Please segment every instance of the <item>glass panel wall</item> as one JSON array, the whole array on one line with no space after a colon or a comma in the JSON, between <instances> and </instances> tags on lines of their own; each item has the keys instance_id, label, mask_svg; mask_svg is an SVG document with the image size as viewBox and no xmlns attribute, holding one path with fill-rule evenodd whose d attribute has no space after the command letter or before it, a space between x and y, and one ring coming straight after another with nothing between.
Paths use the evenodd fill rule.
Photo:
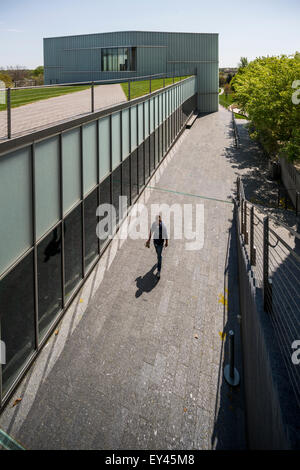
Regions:
<instances>
[{"instance_id":1,"label":"glass panel wall","mask_svg":"<svg viewBox=\"0 0 300 470\"><path fill-rule=\"evenodd\" d=\"M0 274L6 270L19 256L23 252L32 246L32 239L33 235L32 226L32 216L31 197L32 191L31 170L30 149L27 148L22 150L11 153L1 158L0 177L0 237L1 245L6 248L0 250ZM9 203L2 203L9 200Z\"/></svg>"},{"instance_id":2,"label":"glass panel wall","mask_svg":"<svg viewBox=\"0 0 300 470\"><path fill-rule=\"evenodd\" d=\"M105 180L101 182L100 187L100 205L105 204L111 204L111 176L108 176ZM107 238L111 233L111 229L112 229L108 222L104 224L104 221L103 224L103 236L100 240L100 246L102 246L105 242ZM106 213L102 216L98 218L99 222L100 222L105 219L107 219L107 213Z\"/></svg>"},{"instance_id":3,"label":"glass panel wall","mask_svg":"<svg viewBox=\"0 0 300 470\"><path fill-rule=\"evenodd\" d=\"M9 200L10 218L2 207L1 217L7 223L0 225L1 242L9 249L0 251L0 277L6 268L12 268L0 281L0 298L2 339L8 347L8 362L3 368L2 381L5 394L35 350L39 341L45 338L63 308L63 290L67 299L74 294L87 270L99 256L99 244L102 249L106 240L98 240L96 229L98 223L104 220L106 239L113 231L106 213L100 217L96 214L98 203L114 203L119 220L119 194L127 196L129 205L135 200L140 190L148 180L158 162L166 153L162 148L165 138L166 129L173 130L172 138L176 139L175 117L181 113L182 124L197 105L190 85L189 95L180 107L175 109L170 118L163 120L166 96L172 97L168 90L161 91L159 97L133 106L129 103L128 108L72 130L13 152L0 158L0 192L2 201ZM35 208L38 243L33 238L33 195L36 201ZM37 254L37 281L34 285L33 249ZM178 93L184 91L189 82L178 85ZM19 256L26 256L13 268L12 264ZM14 243L12 247L8 238L8 231ZM113 61L117 58L112 54L108 59ZM115 167L111 173L111 158ZM149 137L150 121L153 131ZM62 145L62 155L60 155L60 137ZM34 168L30 165L34 156ZM132 144L131 154L129 149L130 140ZM35 185L31 180L35 174ZM20 233L14 233L15 226ZM61 182L64 189L61 195ZM148 136L143 141L144 133ZM37 306L34 301L36 294ZM17 221L12 227L13 220Z\"/></svg>"},{"instance_id":4,"label":"glass panel wall","mask_svg":"<svg viewBox=\"0 0 300 470\"><path fill-rule=\"evenodd\" d=\"M122 195L127 197L127 202L128 206L130 205L131 201L131 196L130 177L130 158L132 157L129 157L123 162L122 167Z\"/></svg>"},{"instance_id":5,"label":"glass panel wall","mask_svg":"<svg viewBox=\"0 0 300 470\"><path fill-rule=\"evenodd\" d=\"M34 308L34 285L33 262L33 254L31 251L0 283L1 326L1 340L6 344L6 364L2 365L2 379L3 393L5 394L21 369L26 363L35 347Z\"/></svg>"},{"instance_id":6,"label":"glass panel wall","mask_svg":"<svg viewBox=\"0 0 300 470\"><path fill-rule=\"evenodd\" d=\"M139 183L139 187L141 188L143 187L145 182L144 177L145 179L144 172L144 146L145 145L141 144L138 149L138 171Z\"/></svg>"},{"instance_id":7,"label":"glass panel wall","mask_svg":"<svg viewBox=\"0 0 300 470\"><path fill-rule=\"evenodd\" d=\"M98 180L97 175L97 124L98 123L94 122L82 127L82 140L83 162L83 176L84 194L86 194L96 185Z\"/></svg>"},{"instance_id":8,"label":"glass panel wall","mask_svg":"<svg viewBox=\"0 0 300 470\"><path fill-rule=\"evenodd\" d=\"M129 130L130 132L129 123L129 117L130 119L129 113L129 109L126 109L122 111L122 158L123 160L128 156L130 152L129 143Z\"/></svg>"},{"instance_id":9,"label":"glass panel wall","mask_svg":"<svg viewBox=\"0 0 300 470\"><path fill-rule=\"evenodd\" d=\"M121 166L117 167L112 174L112 183L113 187L112 196L112 203L115 209L116 213L116 221L118 224L119 218L119 198L121 195Z\"/></svg>"},{"instance_id":10,"label":"glass panel wall","mask_svg":"<svg viewBox=\"0 0 300 470\"><path fill-rule=\"evenodd\" d=\"M137 150L135 150L131 155L131 190L132 202L138 193L138 177L137 173L138 169L137 156Z\"/></svg>"},{"instance_id":11,"label":"glass panel wall","mask_svg":"<svg viewBox=\"0 0 300 470\"><path fill-rule=\"evenodd\" d=\"M137 108L138 107L134 106L130 108L131 120L131 153L137 146Z\"/></svg>"},{"instance_id":12,"label":"glass panel wall","mask_svg":"<svg viewBox=\"0 0 300 470\"><path fill-rule=\"evenodd\" d=\"M60 172L59 151L59 136L53 138L36 144L35 149L35 195L36 199L39 203L36 206L36 233L37 239L41 237L48 230L58 222L60 218L60 182L57 176Z\"/></svg>"},{"instance_id":13,"label":"glass panel wall","mask_svg":"<svg viewBox=\"0 0 300 470\"><path fill-rule=\"evenodd\" d=\"M111 118L112 118L112 169L113 169L120 163L121 159L121 137L120 128L121 130L120 123L120 113L116 113L114 114L113 114Z\"/></svg>"},{"instance_id":14,"label":"glass panel wall","mask_svg":"<svg viewBox=\"0 0 300 470\"><path fill-rule=\"evenodd\" d=\"M61 266L62 245L61 230L61 226L59 225L45 238L41 242L38 246L37 250L38 288L38 312L39 334L41 340L48 330L51 324L61 310L62 308L62 289Z\"/></svg>"},{"instance_id":15,"label":"glass panel wall","mask_svg":"<svg viewBox=\"0 0 300 470\"><path fill-rule=\"evenodd\" d=\"M99 164L100 174L100 181L110 172L110 117L108 116L99 120L99 156L100 160Z\"/></svg>"},{"instance_id":16,"label":"glass panel wall","mask_svg":"<svg viewBox=\"0 0 300 470\"><path fill-rule=\"evenodd\" d=\"M96 231L97 224L98 222L96 214L97 209L98 205L98 187L85 199L84 204L84 222L85 244L85 267L86 269L95 261L98 256L98 239Z\"/></svg>"},{"instance_id":17,"label":"glass panel wall","mask_svg":"<svg viewBox=\"0 0 300 470\"><path fill-rule=\"evenodd\" d=\"M64 222L64 251L65 273L65 295L66 299L70 296L82 278L82 225L81 221L82 215L81 210L82 212L81 204L79 204L66 218Z\"/></svg>"},{"instance_id":18,"label":"glass panel wall","mask_svg":"<svg viewBox=\"0 0 300 470\"><path fill-rule=\"evenodd\" d=\"M80 129L76 129L66 132L62 137L62 156L63 178L63 203L64 213L68 212L80 199L81 195L81 169L80 146Z\"/></svg>"}]
</instances>

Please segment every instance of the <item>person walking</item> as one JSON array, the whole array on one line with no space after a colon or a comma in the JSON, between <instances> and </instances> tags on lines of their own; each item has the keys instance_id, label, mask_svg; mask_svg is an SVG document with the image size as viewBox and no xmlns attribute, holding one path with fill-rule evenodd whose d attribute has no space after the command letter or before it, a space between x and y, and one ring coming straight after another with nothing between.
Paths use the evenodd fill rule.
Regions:
<instances>
[{"instance_id":1,"label":"person walking","mask_svg":"<svg viewBox=\"0 0 300 470\"><path fill-rule=\"evenodd\" d=\"M157 273L156 275L159 280L160 278L161 269L162 263L162 251L165 243L166 249L168 246L168 235L166 227L162 220L161 215L158 215L152 225L150 230L149 237L148 241L146 243L146 247L150 249L150 240L153 233L153 237L154 245L157 255Z\"/></svg>"}]
</instances>

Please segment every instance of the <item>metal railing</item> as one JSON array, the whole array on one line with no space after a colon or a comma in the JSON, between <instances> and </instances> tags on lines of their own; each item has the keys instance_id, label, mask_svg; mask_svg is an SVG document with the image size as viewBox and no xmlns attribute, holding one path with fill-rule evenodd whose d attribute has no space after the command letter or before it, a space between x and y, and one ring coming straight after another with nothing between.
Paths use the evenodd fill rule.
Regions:
<instances>
[{"instance_id":1,"label":"metal railing","mask_svg":"<svg viewBox=\"0 0 300 470\"><path fill-rule=\"evenodd\" d=\"M234 136L235 146L237 149L239 146L239 135L236 122L235 117L234 111L232 109L232 123Z\"/></svg>"},{"instance_id":2,"label":"metal railing","mask_svg":"<svg viewBox=\"0 0 300 470\"><path fill-rule=\"evenodd\" d=\"M265 313L268 313L280 348L288 379L295 396L298 406L300 406L300 371L299 367L292 362L293 346L294 341L300 340L300 234L285 225L278 222L276 218L266 214L263 208L252 203L246 199L242 182L238 177L237 182L238 221L240 234L250 262L256 288L262 290ZM281 236L276 232L280 232Z\"/></svg>"},{"instance_id":3,"label":"metal railing","mask_svg":"<svg viewBox=\"0 0 300 470\"><path fill-rule=\"evenodd\" d=\"M4 110L0 112L0 139L11 139L13 134L17 135L65 120L80 115L92 113L105 107L125 101L119 98L115 102L113 96L110 102L105 103L98 105L95 96L95 87L102 85L117 84L128 83L128 102L133 98L133 83L141 81L149 81L149 89L145 91L145 95L154 91L153 82L156 80L162 80L161 86L155 88L155 90L165 87L181 80L186 77L195 76L195 69L190 73L185 75L177 73L169 74L163 73L144 76L137 76L124 79L112 79L84 82L67 83L21 87L5 88L0 90L5 92L5 99ZM37 99L28 97L28 104L36 103L40 103L40 109L30 111L30 117L24 115L24 120L21 115L14 118L14 114L15 110L22 110L23 105L16 105L17 98L14 102L14 95L17 97L17 93L28 90L37 91L47 89L69 88L72 87L81 87L86 90L90 90L89 96L84 97L82 102L77 104L74 109L71 106L66 105L64 109L58 110L57 104L53 102L46 102L47 99L67 95L61 90L57 90L57 94L53 93L51 96L43 97L42 95ZM26 127L26 121L30 121L30 125ZM14 121L17 123L14 127ZM73 103L70 101L69 105Z\"/></svg>"}]
</instances>

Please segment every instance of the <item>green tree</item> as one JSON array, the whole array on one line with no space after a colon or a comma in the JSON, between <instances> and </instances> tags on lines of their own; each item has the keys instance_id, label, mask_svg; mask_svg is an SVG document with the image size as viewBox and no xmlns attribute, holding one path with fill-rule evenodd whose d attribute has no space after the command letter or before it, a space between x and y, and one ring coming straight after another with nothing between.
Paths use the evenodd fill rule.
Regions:
<instances>
[{"instance_id":1,"label":"green tree","mask_svg":"<svg viewBox=\"0 0 300 470\"><path fill-rule=\"evenodd\" d=\"M32 74L34 77L38 77L44 74L44 67L42 66L38 66L37 68L33 70Z\"/></svg>"},{"instance_id":2,"label":"green tree","mask_svg":"<svg viewBox=\"0 0 300 470\"><path fill-rule=\"evenodd\" d=\"M8 73L2 72L0 70L0 81L4 82L6 87L9 88L7 87L12 87L13 85L12 79L11 79L10 75L6 74Z\"/></svg>"},{"instance_id":3,"label":"green tree","mask_svg":"<svg viewBox=\"0 0 300 470\"><path fill-rule=\"evenodd\" d=\"M234 75L233 75L230 73L229 72L226 79L226 83L229 84L230 84L231 81Z\"/></svg>"},{"instance_id":4,"label":"green tree","mask_svg":"<svg viewBox=\"0 0 300 470\"><path fill-rule=\"evenodd\" d=\"M252 137L260 141L267 152L270 156L288 152L288 158L293 159L299 158L300 154L297 150L299 136L300 110L300 106L293 103L293 95L296 91L292 86L295 81L300 79L300 62L294 57L281 56L279 57L263 57L255 60L238 72L232 81L232 85L235 91L235 101L243 111L247 113L252 124Z\"/></svg>"},{"instance_id":5,"label":"green tree","mask_svg":"<svg viewBox=\"0 0 300 470\"><path fill-rule=\"evenodd\" d=\"M241 69L242 69L248 66L249 65L247 57L241 57L238 66L239 72L240 70Z\"/></svg>"},{"instance_id":6,"label":"green tree","mask_svg":"<svg viewBox=\"0 0 300 470\"><path fill-rule=\"evenodd\" d=\"M220 73L219 76L219 86L222 87L224 86L226 82L226 78L225 78L224 74Z\"/></svg>"},{"instance_id":7,"label":"green tree","mask_svg":"<svg viewBox=\"0 0 300 470\"><path fill-rule=\"evenodd\" d=\"M38 66L37 68L33 70L32 74L32 78L34 78L37 84L40 85L44 83L44 67L42 66Z\"/></svg>"}]
</instances>

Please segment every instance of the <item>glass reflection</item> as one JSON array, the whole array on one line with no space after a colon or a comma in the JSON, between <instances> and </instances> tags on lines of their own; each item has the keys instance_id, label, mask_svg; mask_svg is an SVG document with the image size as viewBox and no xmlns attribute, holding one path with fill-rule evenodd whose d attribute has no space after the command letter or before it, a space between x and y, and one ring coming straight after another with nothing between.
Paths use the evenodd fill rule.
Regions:
<instances>
[{"instance_id":1,"label":"glass reflection","mask_svg":"<svg viewBox=\"0 0 300 470\"><path fill-rule=\"evenodd\" d=\"M2 364L2 379L3 393L5 394L35 348L34 308L34 285L33 262L33 254L31 251L0 283L0 302L1 324L1 340L6 344L6 364Z\"/></svg>"},{"instance_id":2,"label":"glass reflection","mask_svg":"<svg viewBox=\"0 0 300 470\"><path fill-rule=\"evenodd\" d=\"M81 204L80 204L67 216L64 222L64 241L65 263L65 296L68 298L82 279L82 241Z\"/></svg>"},{"instance_id":3,"label":"glass reflection","mask_svg":"<svg viewBox=\"0 0 300 470\"><path fill-rule=\"evenodd\" d=\"M38 284L38 316L39 332L40 338L42 338L55 318L62 308L62 295L61 272L61 227L58 226L40 243L37 249Z\"/></svg>"},{"instance_id":4,"label":"glass reflection","mask_svg":"<svg viewBox=\"0 0 300 470\"><path fill-rule=\"evenodd\" d=\"M84 219L85 241L85 267L88 268L98 256L98 239L96 231L97 224L98 222L96 214L98 203L98 189L96 189L85 199L84 204Z\"/></svg>"}]
</instances>

